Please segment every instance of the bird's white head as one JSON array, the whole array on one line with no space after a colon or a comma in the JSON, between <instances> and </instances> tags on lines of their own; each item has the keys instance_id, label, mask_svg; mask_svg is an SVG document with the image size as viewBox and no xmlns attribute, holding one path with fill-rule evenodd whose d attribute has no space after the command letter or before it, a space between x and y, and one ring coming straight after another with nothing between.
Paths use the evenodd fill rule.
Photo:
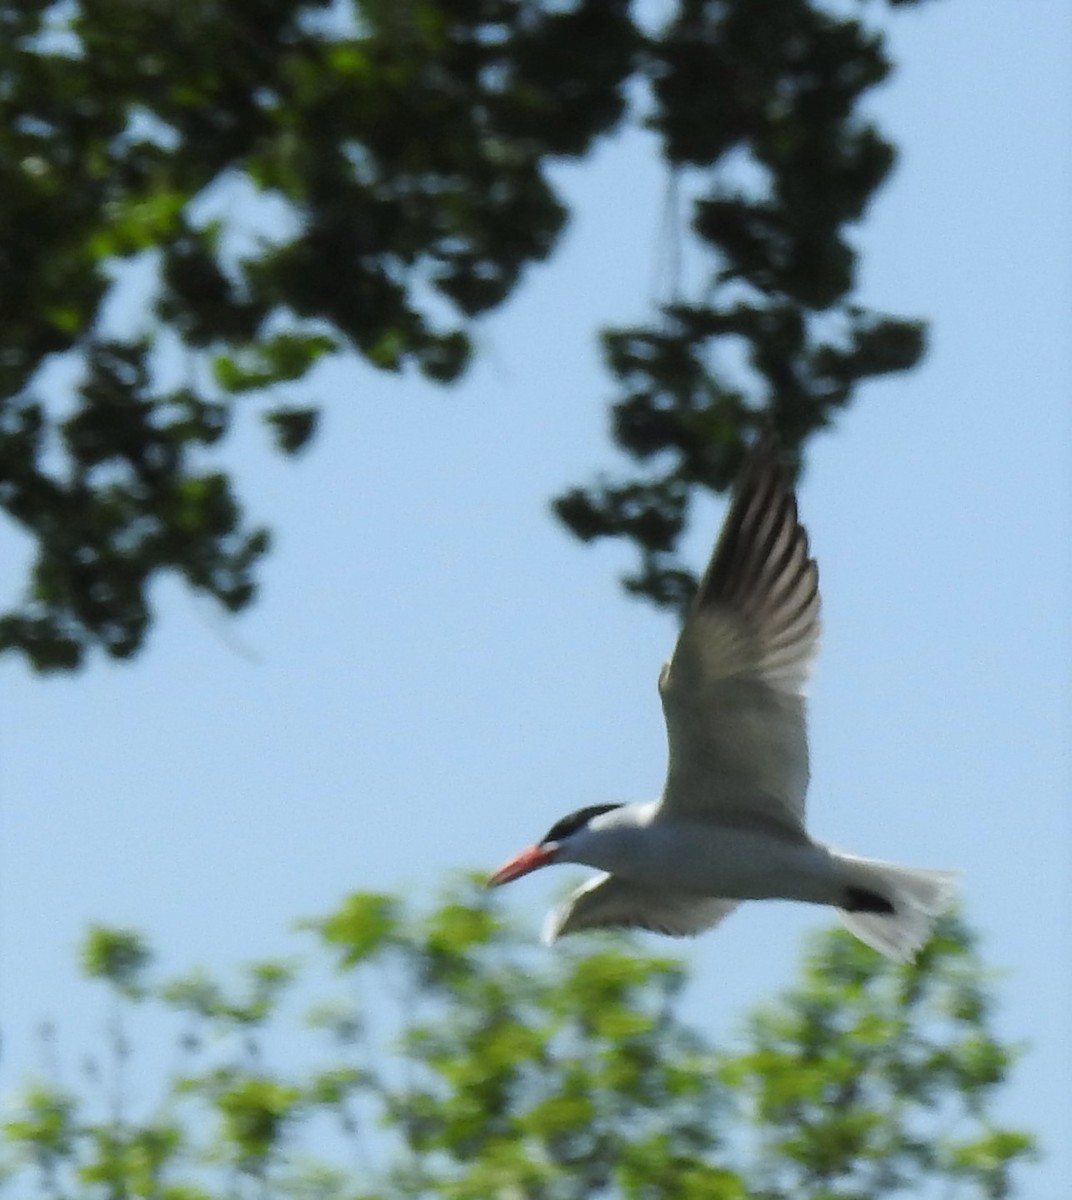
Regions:
<instances>
[{"instance_id":1,"label":"bird's white head","mask_svg":"<svg viewBox=\"0 0 1072 1200\"><path fill-rule=\"evenodd\" d=\"M626 806L618 804L603 804L579 809L556 822L541 840L513 857L487 878L487 887L499 886L517 879L538 869L560 861L585 862L583 845L590 840L594 821L608 813L620 810Z\"/></svg>"}]
</instances>

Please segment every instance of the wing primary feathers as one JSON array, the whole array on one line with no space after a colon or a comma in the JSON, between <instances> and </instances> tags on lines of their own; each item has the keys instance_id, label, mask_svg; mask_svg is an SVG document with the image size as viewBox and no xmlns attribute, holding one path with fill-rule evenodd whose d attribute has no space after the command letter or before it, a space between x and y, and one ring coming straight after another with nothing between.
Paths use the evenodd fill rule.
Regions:
<instances>
[{"instance_id":1,"label":"wing primary feathers","mask_svg":"<svg viewBox=\"0 0 1072 1200\"><path fill-rule=\"evenodd\" d=\"M752 591L765 563L765 555L771 550L767 540L775 538L782 527L776 508L777 495L772 494L770 472L751 471L747 473L728 514L723 535L720 539L701 593L703 605L717 599L737 604Z\"/></svg>"},{"instance_id":2,"label":"wing primary feathers","mask_svg":"<svg viewBox=\"0 0 1072 1200\"><path fill-rule=\"evenodd\" d=\"M759 493L741 523L738 540L740 564L736 572L727 571L726 599L743 604L757 592L764 578L772 575L771 558L778 540L789 525L786 520L786 508L784 497L774 492ZM755 524L749 523L750 516Z\"/></svg>"},{"instance_id":3,"label":"wing primary feathers","mask_svg":"<svg viewBox=\"0 0 1072 1200\"><path fill-rule=\"evenodd\" d=\"M817 568L809 553L807 535L799 523L796 501L778 460L774 441L765 436L752 450L707 572L697 592L696 609L723 604L763 625L766 644L772 650L806 633L817 615L818 587Z\"/></svg>"}]
</instances>

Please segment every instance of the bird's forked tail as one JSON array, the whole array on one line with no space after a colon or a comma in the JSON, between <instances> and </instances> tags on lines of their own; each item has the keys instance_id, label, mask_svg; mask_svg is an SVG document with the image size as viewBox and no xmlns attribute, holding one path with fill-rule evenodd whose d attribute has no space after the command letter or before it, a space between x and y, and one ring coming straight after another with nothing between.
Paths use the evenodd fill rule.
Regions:
<instances>
[{"instance_id":1,"label":"bird's forked tail","mask_svg":"<svg viewBox=\"0 0 1072 1200\"><path fill-rule=\"evenodd\" d=\"M849 882L846 907L838 909L839 915L850 931L863 942L889 958L902 962L910 961L929 938L936 918L952 903L957 884L958 872L915 869L838 853L838 860L844 865Z\"/></svg>"}]
</instances>

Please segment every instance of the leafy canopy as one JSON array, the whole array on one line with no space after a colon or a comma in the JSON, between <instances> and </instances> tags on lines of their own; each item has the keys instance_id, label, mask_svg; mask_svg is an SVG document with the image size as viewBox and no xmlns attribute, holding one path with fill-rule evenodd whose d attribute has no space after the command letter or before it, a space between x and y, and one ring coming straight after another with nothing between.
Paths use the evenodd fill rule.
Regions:
<instances>
[{"instance_id":1,"label":"leafy canopy","mask_svg":"<svg viewBox=\"0 0 1072 1200\"><path fill-rule=\"evenodd\" d=\"M344 1200L439 1196L468 1200L521 1196L536 1200L684 1198L688 1200L872 1200L940 1194L950 1200L1000 1200L1012 1196L1014 1169L1032 1154L1031 1136L996 1122L992 1104L1015 1056L990 1030L993 996L963 924L949 919L913 966L892 966L841 930L812 941L797 985L753 1013L733 1041L721 1046L681 1017L683 965L617 936L587 938L548 953L506 922L496 898L471 881L458 886L428 913L413 913L397 897L355 893L327 918L309 923L320 965L332 964L335 995L308 1006L309 986L293 963L255 963L230 990L199 972L163 985L152 981L148 946L129 930L91 930L82 962L112 990L114 1040L95 1076L100 1094L76 1094L47 1079L25 1088L1 1134L9 1171L24 1184L34 1175L45 1196L198 1198L269 1195ZM132 1114L123 1086L135 1055L123 1030L133 1005L171 1014L183 1023L179 1067L144 1113ZM299 998L308 1011L295 1031Z\"/></svg>"},{"instance_id":2,"label":"leafy canopy","mask_svg":"<svg viewBox=\"0 0 1072 1200\"><path fill-rule=\"evenodd\" d=\"M620 394L612 409L615 442L639 464L636 477L568 490L554 507L578 537L624 536L638 545L642 565L626 586L660 603L682 606L693 584L673 554L694 488L726 486L746 435L765 411L794 448L848 403L858 380L912 366L922 351L921 323L865 310L853 301L856 255L846 236L891 168L894 151L858 106L890 70L880 33L840 6L804 0L669 0L658 7L618 0L189 0L179 5L127 0L0 0L0 504L29 538L35 556L22 602L0 618L0 649L20 652L40 671L76 668L92 646L123 659L140 649L150 623L149 584L170 571L232 611L250 604L269 533L247 521L219 450L240 412L257 405L279 450L293 455L316 432L315 366L329 356L349 353L384 371L416 370L437 384L457 380L471 356L470 323L509 297L528 266L550 255L569 213L547 172L552 161L582 157L625 121L648 128L674 187L693 196L691 225L676 217L675 244L687 238L711 265L701 296L686 299L677 284L647 325L604 333L607 364Z\"/></svg>"}]
</instances>

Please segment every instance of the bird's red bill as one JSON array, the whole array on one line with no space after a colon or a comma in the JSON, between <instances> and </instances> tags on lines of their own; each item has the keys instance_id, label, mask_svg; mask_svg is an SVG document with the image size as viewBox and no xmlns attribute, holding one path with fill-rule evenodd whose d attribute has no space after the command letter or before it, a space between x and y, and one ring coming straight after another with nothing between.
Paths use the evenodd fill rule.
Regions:
<instances>
[{"instance_id":1,"label":"bird's red bill","mask_svg":"<svg viewBox=\"0 0 1072 1200\"><path fill-rule=\"evenodd\" d=\"M551 863L553 859L553 850L539 845L534 845L520 852L487 878L486 885L490 887L497 886L510 882Z\"/></svg>"}]
</instances>

